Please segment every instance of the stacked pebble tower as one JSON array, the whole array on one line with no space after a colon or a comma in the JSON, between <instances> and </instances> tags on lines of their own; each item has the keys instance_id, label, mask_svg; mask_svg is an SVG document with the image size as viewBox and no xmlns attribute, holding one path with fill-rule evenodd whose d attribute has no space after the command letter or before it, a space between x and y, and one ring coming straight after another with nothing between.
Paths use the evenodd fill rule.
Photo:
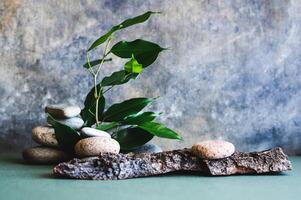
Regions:
<instances>
[{"instance_id":1,"label":"stacked pebble tower","mask_svg":"<svg viewBox=\"0 0 301 200\"><path fill-rule=\"evenodd\" d=\"M75 146L75 151L76 155L71 155L61 149L55 135L55 129L50 125L33 127L32 132L32 138L35 142L39 144L40 146L30 148L23 150L23 157L28 163L37 164L54 164L72 159L74 156L82 158L96 156L103 152L119 153L120 149L119 143L116 140L112 139L110 134L106 132L92 128L88 127L83 128L84 122L79 116L81 111L80 107L71 105L50 105L45 108L45 112L51 114L55 119L61 123L66 125L78 131L83 139L80 140Z\"/></svg>"}]
</instances>

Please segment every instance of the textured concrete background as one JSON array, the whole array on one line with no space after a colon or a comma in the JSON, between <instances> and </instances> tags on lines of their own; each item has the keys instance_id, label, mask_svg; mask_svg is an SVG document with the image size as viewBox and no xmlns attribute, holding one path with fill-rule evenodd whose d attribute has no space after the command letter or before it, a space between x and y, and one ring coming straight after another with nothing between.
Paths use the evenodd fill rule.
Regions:
<instances>
[{"instance_id":1,"label":"textured concrete background","mask_svg":"<svg viewBox=\"0 0 301 200\"><path fill-rule=\"evenodd\" d=\"M199 140L213 138L223 138L233 142L241 150L259 150L281 145L289 154L301 154L301 146L301 2L297 0L240 0L226 1L174 0L170 1L156 0L131 1L121 0L86 1L74 0L24 0L0 0L0 149L18 149L35 144L30 140L31 128L35 125L45 123L44 106L48 104L66 102L82 104L86 93L92 85L89 75L81 66L85 61L85 49L99 36L111 27L126 18L140 14L150 9L164 11L162 15L153 17L147 24L136 26L117 34L115 42L119 39L133 39L138 37L157 42L166 47L171 47L173 50L161 54L157 62L146 70L139 79L114 89L107 96L109 102L117 102L127 98L142 96L161 96L152 108L165 113L160 120L181 133L186 141L180 142L158 139L154 140L166 149L186 147ZM123 61L115 59L111 65L104 67L102 74L105 75L122 67Z\"/></svg>"}]
</instances>

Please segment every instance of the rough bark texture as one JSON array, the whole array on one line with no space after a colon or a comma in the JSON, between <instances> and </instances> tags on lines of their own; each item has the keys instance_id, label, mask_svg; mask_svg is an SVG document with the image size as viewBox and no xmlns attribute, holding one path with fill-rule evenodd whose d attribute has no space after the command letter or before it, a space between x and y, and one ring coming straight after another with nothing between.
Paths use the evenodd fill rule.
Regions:
<instances>
[{"instance_id":1,"label":"rough bark texture","mask_svg":"<svg viewBox=\"0 0 301 200\"><path fill-rule=\"evenodd\" d=\"M199 172L206 175L214 175L251 174L256 174L280 172L284 171L291 170L292 166L288 158L283 152L281 148L275 148L273 149L261 152L246 153L236 152L231 156L227 158L215 160L207 160L201 159L193 155L189 149L176 150L150 154L146 153L140 154L135 154L131 153L127 154L120 154L104 153L97 157L89 159L74 159L68 162L61 163L53 168L54 174L61 177L65 177L81 179L109 180L124 179L157 175L178 171L190 171Z\"/></svg>"}]
</instances>

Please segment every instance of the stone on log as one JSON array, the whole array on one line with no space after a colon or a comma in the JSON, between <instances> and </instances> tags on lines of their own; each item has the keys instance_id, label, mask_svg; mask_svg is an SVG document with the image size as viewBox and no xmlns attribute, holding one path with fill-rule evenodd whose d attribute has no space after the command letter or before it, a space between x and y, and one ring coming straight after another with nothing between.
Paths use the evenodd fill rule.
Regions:
<instances>
[{"instance_id":1,"label":"stone on log","mask_svg":"<svg viewBox=\"0 0 301 200\"><path fill-rule=\"evenodd\" d=\"M274 148L266 151L248 153L236 152L231 156L226 158L213 160L208 160L197 157L191 152L191 149L183 149L156 153L126 154L102 153L97 157L87 160L74 159L68 162L61 163L54 167L53 171L56 176L80 179L107 180L116 180L158 175L179 171L201 172L199 174L217 176L239 174L253 174L276 173L293 169L287 156L284 153L281 148Z\"/></svg>"}]
</instances>

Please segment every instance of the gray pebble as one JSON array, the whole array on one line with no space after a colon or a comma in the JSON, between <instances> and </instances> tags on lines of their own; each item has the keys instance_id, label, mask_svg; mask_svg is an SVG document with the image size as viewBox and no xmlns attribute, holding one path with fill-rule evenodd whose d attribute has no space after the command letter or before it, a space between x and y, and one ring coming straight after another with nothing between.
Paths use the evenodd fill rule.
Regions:
<instances>
[{"instance_id":1,"label":"gray pebble","mask_svg":"<svg viewBox=\"0 0 301 200\"><path fill-rule=\"evenodd\" d=\"M158 146L154 144L150 143L146 143L148 144L145 144L139 147L135 148L131 150L130 151L130 152L137 153L157 153L162 152L162 149Z\"/></svg>"},{"instance_id":2,"label":"gray pebble","mask_svg":"<svg viewBox=\"0 0 301 200\"><path fill-rule=\"evenodd\" d=\"M62 119L55 119L59 122L72 128L78 130L83 126L84 122L81 118L77 117L72 117L74 118ZM50 121L47 122L50 123Z\"/></svg>"},{"instance_id":3,"label":"gray pebble","mask_svg":"<svg viewBox=\"0 0 301 200\"><path fill-rule=\"evenodd\" d=\"M79 115L81 111L80 107L78 106L68 105L62 104L59 104L55 105L50 105L46 106L45 111L47 113L51 114L53 117L62 119L67 118L71 118Z\"/></svg>"}]
</instances>

